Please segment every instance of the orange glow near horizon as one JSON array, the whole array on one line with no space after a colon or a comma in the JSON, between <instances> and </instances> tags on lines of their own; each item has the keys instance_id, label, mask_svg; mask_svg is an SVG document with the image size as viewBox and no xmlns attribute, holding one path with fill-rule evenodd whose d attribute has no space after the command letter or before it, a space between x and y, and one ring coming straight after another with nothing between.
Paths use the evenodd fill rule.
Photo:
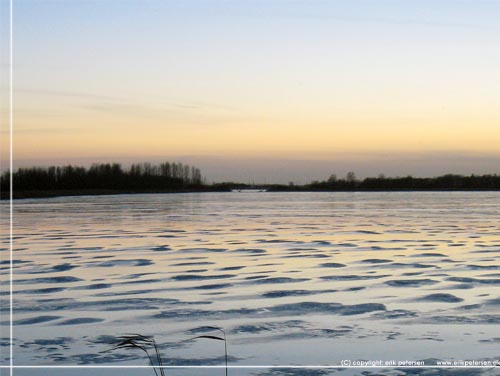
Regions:
<instances>
[{"instance_id":1,"label":"orange glow near horizon","mask_svg":"<svg viewBox=\"0 0 500 376\"><path fill-rule=\"evenodd\" d=\"M402 114L400 110L390 111L374 110L359 114L353 111L312 113L307 117L308 112L296 107L286 113L263 116L261 121L256 114L240 115L233 120L218 121L218 116L209 111L197 111L201 124L197 124L197 116L186 111L175 119L170 119L168 107L165 111L156 110L157 114L148 116L146 109L136 113L102 112L90 110L58 109L53 119L31 115L29 111L15 111L14 143L16 159L40 158L105 156L190 155L204 155L262 157L329 158L340 154L359 153L420 153L440 151L497 154L500 137L500 116L490 117L486 110L477 113L428 111L417 114ZM24 104L22 95L18 95L18 103Z\"/></svg>"}]
</instances>

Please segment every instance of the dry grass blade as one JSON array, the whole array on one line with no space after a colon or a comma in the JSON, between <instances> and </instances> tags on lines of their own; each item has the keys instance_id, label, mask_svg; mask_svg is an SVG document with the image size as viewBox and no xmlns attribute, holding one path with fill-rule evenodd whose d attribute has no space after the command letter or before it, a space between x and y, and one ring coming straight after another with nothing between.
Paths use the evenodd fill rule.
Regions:
<instances>
[{"instance_id":1,"label":"dry grass blade","mask_svg":"<svg viewBox=\"0 0 500 376\"><path fill-rule=\"evenodd\" d=\"M192 340L202 338L212 339L225 341L225 339L221 337L214 336L208 335L202 335L192 338Z\"/></svg>"},{"instance_id":2,"label":"dry grass blade","mask_svg":"<svg viewBox=\"0 0 500 376\"><path fill-rule=\"evenodd\" d=\"M226 335L225 331L221 328L212 326L203 326L195 329L207 329L221 331L219 332L223 333L223 337L221 337L210 335L202 335L191 338L190 340L201 339L206 339L219 340L224 341L225 361L225 376L229 375L228 374L228 361L227 344Z\"/></svg>"},{"instance_id":3,"label":"dry grass blade","mask_svg":"<svg viewBox=\"0 0 500 376\"><path fill-rule=\"evenodd\" d=\"M152 336L146 336L139 334L128 334L121 336L117 337L112 348L102 352L108 352L113 351L119 349L139 349L145 352L154 371L156 376L163 376L165 375L163 366L163 362L158 348L154 339ZM153 360L146 347L153 347L155 351L157 363L156 367ZM158 374L157 368L160 370Z\"/></svg>"}]
</instances>

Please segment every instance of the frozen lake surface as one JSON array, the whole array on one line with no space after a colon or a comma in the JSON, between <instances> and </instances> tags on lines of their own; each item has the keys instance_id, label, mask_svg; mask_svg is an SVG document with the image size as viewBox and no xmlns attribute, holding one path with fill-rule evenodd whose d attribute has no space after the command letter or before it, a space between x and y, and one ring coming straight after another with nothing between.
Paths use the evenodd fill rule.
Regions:
<instances>
[{"instance_id":1,"label":"frozen lake surface","mask_svg":"<svg viewBox=\"0 0 500 376\"><path fill-rule=\"evenodd\" d=\"M207 339L189 340L199 334L218 334L199 327L216 326L226 329L230 365L337 366L344 360L424 360L426 365L435 365L438 360L500 360L500 193L485 192L399 193L254 193L163 194L72 197L14 201L14 361L15 365L148 365L144 352L129 350L106 352L115 337L129 332L155 336L166 365L223 365L224 342ZM262 375L389 374L393 375L422 374L422 370L391 367L380 369L231 369L230 375ZM8 365L9 306L9 272L8 237L4 230L1 242L1 364ZM20 375L153 375L152 369L117 370L24 370L15 371ZM168 369L167 375L224 375L224 369ZM496 374L494 369L460 370L427 369L425 374ZM2 221L5 231L8 205L1 203Z\"/></svg>"}]
</instances>

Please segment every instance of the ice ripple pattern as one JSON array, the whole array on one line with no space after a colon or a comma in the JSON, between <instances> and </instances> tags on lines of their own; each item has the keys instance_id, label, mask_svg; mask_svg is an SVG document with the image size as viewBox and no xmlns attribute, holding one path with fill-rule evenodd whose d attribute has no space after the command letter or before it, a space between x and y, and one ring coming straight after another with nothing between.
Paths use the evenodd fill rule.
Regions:
<instances>
[{"instance_id":1,"label":"ice ripple pattern","mask_svg":"<svg viewBox=\"0 0 500 376\"><path fill-rule=\"evenodd\" d=\"M16 201L14 280L15 355L17 364L145 364L141 353L103 353L113 336L131 332L155 335L169 365L222 364L220 348L189 340L193 328L207 325L224 327L228 334L232 364L337 364L345 358L379 359L389 352L393 359L428 359L495 358L500 336L500 226L498 222L500 194L496 193L235 193L75 197ZM1 333L4 341L8 330L8 238L3 231L0 263L2 311ZM285 375L287 370L271 369L260 374ZM7 361L6 351L1 353L3 363Z\"/></svg>"}]
</instances>

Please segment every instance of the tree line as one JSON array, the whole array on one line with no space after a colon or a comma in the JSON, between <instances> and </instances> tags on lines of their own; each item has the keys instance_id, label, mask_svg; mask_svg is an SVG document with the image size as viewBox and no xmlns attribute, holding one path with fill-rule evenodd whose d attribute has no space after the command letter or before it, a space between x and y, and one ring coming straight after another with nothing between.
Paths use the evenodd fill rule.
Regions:
<instances>
[{"instance_id":1,"label":"tree line","mask_svg":"<svg viewBox=\"0 0 500 376\"><path fill-rule=\"evenodd\" d=\"M257 188L269 191L437 191L454 190L459 191L500 190L500 175L474 175L466 176L450 174L429 178L407 177L387 177L381 174L377 177L368 177L362 180L357 178L354 172L350 172L342 179L333 174L326 180L313 182L303 185L287 184L277 184L255 185L233 182L206 184L198 168L180 163L165 162L158 165L147 163L133 164L126 170L119 163L95 164L88 168L70 165L62 166L20 168L12 174L13 179L14 197L46 197L67 194L75 195L82 194L99 194L119 192L123 193L201 191L226 191ZM9 198L10 174L7 170L0 178L0 198Z\"/></svg>"},{"instance_id":2,"label":"tree line","mask_svg":"<svg viewBox=\"0 0 500 376\"><path fill-rule=\"evenodd\" d=\"M433 190L500 190L500 175L473 175L467 176L452 174L448 174L436 177L428 178L422 178L409 176L403 177L385 177L382 173L377 177L368 177L362 180L357 179L353 172L349 172L345 178L338 179L335 175L331 175L327 180L321 181L315 181L305 186L311 190L315 190L348 191L352 190L367 191L393 191L416 190L420 191Z\"/></svg>"},{"instance_id":3,"label":"tree line","mask_svg":"<svg viewBox=\"0 0 500 376\"><path fill-rule=\"evenodd\" d=\"M182 163L165 162L158 165L147 163L133 164L126 170L119 163L94 164L88 168L70 165L62 166L40 167L20 168L12 173L14 191L46 191L69 190L97 190L101 189L112 190L179 190L199 187L203 185L203 178L199 169ZM0 188L2 192L9 192L10 172L6 171L0 178Z\"/></svg>"}]
</instances>

